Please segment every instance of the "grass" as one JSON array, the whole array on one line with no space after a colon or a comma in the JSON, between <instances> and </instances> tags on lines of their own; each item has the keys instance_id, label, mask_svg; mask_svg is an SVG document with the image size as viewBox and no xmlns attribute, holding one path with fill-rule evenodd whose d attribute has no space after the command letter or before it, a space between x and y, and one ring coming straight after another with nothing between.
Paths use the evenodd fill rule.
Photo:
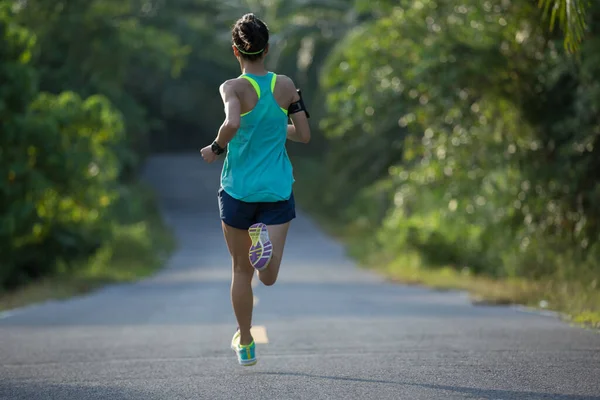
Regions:
<instances>
[{"instance_id":1,"label":"grass","mask_svg":"<svg viewBox=\"0 0 600 400\"><path fill-rule=\"evenodd\" d=\"M156 206L152 192L143 186L138 185L127 188L122 204L118 205L119 222L113 225L113 238L102 246L98 252L88 259L81 262L69 271L65 271L22 286L14 290L0 293L0 310L11 309L49 300L60 300L92 291L108 284L132 282L150 276L164 265L169 255L175 248L175 240L169 229L164 223ZM136 210L131 210L131 203Z\"/></svg>"},{"instance_id":2,"label":"grass","mask_svg":"<svg viewBox=\"0 0 600 400\"><path fill-rule=\"evenodd\" d=\"M332 236L349 246L349 255L357 260L363 268L374 270L386 277L391 281L400 284L422 286L438 290L456 290L468 292L473 304L505 306L512 305L521 305L539 310L556 312L565 320L586 328L600 329L600 292L597 288L577 282L545 281L533 281L516 278L495 278L473 275L466 269L458 270L449 266L438 268L428 268L417 252L407 252L392 259L383 257L376 259L367 254L368 250L357 246L356 232L352 232L323 219L318 219L317 224Z\"/></svg>"},{"instance_id":3,"label":"grass","mask_svg":"<svg viewBox=\"0 0 600 400\"><path fill-rule=\"evenodd\" d=\"M432 269L425 267L417 252L407 252L392 261L371 261L363 267L376 270L394 282L411 285L420 285L440 290L459 290L468 292L474 304L483 305L522 305L537 309L557 312L564 319L578 325L590 328L600 329L600 291L592 287L587 287L579 282L565 282L548 279L543 281L534 281L516 278L494 278L472 275L465 269L461 271L450 267L445 267Z\"/></svg>"},{"instance_id":4,"label":"grass","mask_svg":"<svg viewBox=\"0 0 600 400\"><path fill-rule=\"evenodd\" d=\"M581 282L569 282L548 280L535 282L523 279L498 279L470 274L467 269L460 270L450 267L430 268L417 252L398 252L390 257L389 255L373 258L373 249L364 245L364 235L373 234L349 225L345 226L337 223L322 212L313 195L327 186L321 181L318 165L308 160L298 159L294 161L299 165L296 195L297 202L312 215L316 223L331 236L346 244L349 250L349 254L366 268L373 269L395 282L410 285L419 285L441 290L459 290L468 292L474 304L501 305L522 305L541 310L549 310L557 312L565 319L577 325L600 329L600 290L592 285L585 285Z\"/></svg>"}]
</instances>

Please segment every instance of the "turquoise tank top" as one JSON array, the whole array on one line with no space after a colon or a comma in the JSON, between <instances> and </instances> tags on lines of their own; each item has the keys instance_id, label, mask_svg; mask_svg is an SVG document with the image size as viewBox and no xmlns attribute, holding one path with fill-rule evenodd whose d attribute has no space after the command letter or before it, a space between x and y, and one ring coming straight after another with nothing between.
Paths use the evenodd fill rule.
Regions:
<instances>
[{"instance_id":1,"label":"turquoise tank top","mask_svg":"<svg viewBox=\"0 0 600 400\"><path fill-rule=\"evenodd\" d=\"M240 127L232 140L228 145L228 150L221 175L221 186L231 197L246 202L274 202L288 200L291 196L294 181L292 166L287 153L286 148L288 118L287 111L279 106L273 94L276 80L276 74L270 72L263 76L244 74L239 77L249 80L258 95L258 102L254 108L241 116Z\"/></svg>"}]
</instances>

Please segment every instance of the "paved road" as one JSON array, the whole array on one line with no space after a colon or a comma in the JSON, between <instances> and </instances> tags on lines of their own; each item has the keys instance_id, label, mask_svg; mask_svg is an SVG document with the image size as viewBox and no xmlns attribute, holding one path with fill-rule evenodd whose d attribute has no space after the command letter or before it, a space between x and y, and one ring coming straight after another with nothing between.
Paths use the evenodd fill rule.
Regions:
<instances>
[{"instance_id":1,"label":"paved road","mask_svg":"<svg viewBox=\"0 0 600 400\"><path fill-rule=\"evenodd\" d=\"M552 318L505 308L472 306L464 295L393 285L355 267L344 255L341 246L321 233L306 217L299 216L291 230L280 281L273 287L256 286L255 325L263 343L258 346L259 365L249 368L239 367L228 345L235 325L229 302L229 261L216 212L216 194L219 166L204 166L197 157L154 157L147 168L147 178L160 192L165 214L177 233L181 245L166 269L153 278L133 285L113 286L84 297L22 309L0 320L0 399L112 399L282 399L554 399L565 400L600 399L600 334L567 326Z\"/></svg>"}]
</instances>

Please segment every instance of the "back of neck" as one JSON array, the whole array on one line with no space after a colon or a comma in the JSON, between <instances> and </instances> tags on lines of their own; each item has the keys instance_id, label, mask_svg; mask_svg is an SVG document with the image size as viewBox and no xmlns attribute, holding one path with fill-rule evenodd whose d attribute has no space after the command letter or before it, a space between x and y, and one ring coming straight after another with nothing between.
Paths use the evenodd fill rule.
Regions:
<instances>
[{"instance_id":1,"label":"back of neck","mask_svg":"<svg viewBox=\"0 0 600 400\"><path fill-rule=\"evenodd\" d=\"M265 67L263 62L259 62L261 63L246 63L242 67L242 74L262 75L266 75L268 72L266 68Z\"/></svg>"}]
</instances>

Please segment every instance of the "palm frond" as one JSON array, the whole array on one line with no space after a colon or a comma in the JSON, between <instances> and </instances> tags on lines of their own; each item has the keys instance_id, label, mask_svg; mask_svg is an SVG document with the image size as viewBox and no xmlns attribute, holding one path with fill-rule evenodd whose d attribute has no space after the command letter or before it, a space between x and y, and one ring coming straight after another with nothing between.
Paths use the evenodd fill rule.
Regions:
<instances>
[{"instance_id":1,"label":"palm frond","mask_svg":"<svg viewBox=\"0 0 600 400\"><path fill-rule=\"evenodd\" d=\"M543 10L543 18L549 21L550 32L554 30L557 22L564 34L564 41L565 49L572 53L577 52L582 41L587 28L586 17L586 11L590 5L590 0L538 0L538 7Z\"/></svg>"}]
</instances>

